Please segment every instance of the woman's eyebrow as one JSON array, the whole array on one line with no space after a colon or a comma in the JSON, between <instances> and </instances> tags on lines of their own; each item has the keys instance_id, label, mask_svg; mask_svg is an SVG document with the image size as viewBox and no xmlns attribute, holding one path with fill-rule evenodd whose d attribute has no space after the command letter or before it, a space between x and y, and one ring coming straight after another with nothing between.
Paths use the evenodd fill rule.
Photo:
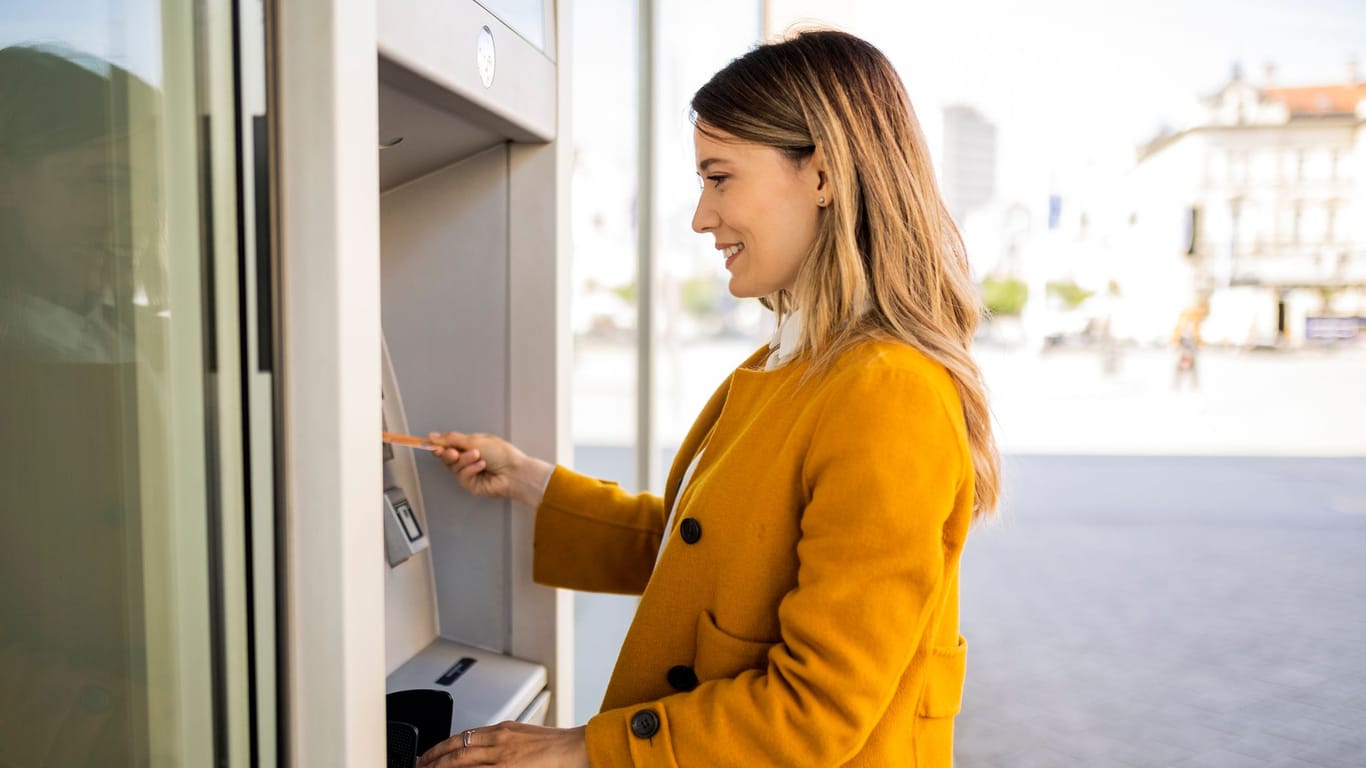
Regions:
<instances>
[{"instance_id":1,"label":"woman's eyebrow","mask_svg":"<svg viewBox=\"0 0 1366 768\"><path fill-rule=\"evenodd\" d=\"M720 158L707 158L698 163L699 172L705 173L711 165L725 162L725 160Z\"/></svg>"}]
</instances>

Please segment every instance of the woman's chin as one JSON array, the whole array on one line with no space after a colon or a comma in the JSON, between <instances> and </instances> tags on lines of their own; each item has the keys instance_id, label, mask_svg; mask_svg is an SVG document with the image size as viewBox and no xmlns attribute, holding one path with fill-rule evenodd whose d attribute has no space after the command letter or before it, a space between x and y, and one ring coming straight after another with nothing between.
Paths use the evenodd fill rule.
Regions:
<instances>
[{"instance_id":1,"label":"woman's chin","mask_svg":"<svg viewBox=\"0 0 1366 768\"><path fill-rule=\"evenodd\" d=\"M757 298L767 294L757 291L753 286L748 284L741 278L732 275L728 285L728 289L731 295L738 299Z\"/></svg>"}]
</instances>

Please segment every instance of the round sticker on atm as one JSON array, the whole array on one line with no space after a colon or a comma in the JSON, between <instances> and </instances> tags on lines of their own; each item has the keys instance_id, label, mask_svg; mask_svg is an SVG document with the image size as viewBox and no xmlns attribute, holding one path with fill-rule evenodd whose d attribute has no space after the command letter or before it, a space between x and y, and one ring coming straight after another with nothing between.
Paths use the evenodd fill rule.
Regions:
<instances>
[{"instance_id":1,"label":"round sticker on atm","mask_svg":"<svg viewBox=\"0 0 1366 768\"><path fill-rule=\"evenodd\" d=\"M495 52L493 36L489 26L483 26L480 31L477 43L477 63L481 81L486 88L491 87L495 72Z\"/></svg>"}]
</instances>

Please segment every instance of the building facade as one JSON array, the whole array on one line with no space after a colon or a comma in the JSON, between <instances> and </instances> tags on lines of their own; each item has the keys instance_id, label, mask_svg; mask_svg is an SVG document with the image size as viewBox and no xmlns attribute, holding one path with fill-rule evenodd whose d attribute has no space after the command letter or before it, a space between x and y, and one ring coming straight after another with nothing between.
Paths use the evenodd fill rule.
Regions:
<instances>
[{"instance_id":1,"label":"building facade","mask_svg":"<svg viewBox=\"0 0 1366 768\"><path fill-rule=\"evenodd\" d=\"M960 223L971 213L990 202L995 196L997 137L996 126L972 107L958 105L944 108L944 152L942 162L943 193L951 215Z\"/></svg>"},{"instance_id":2,"label":"building facade","mask_svg":"<svg viewBox=\"0 0 1366 768\"><path fill-rule=\"evenodd\" d=\"M1366 314L1366 122L1366 83L1359 82L1354 67L1341 84L1303 87L1256 86L1236 71L1222 90L1202 100L1202 113L1196 124L1156 139L1140 151L1130 186L1135 257L1162 266L1163 280L1185 281L1190 288L1185 311L1203 315L1206 340L1238 344L1295 346L1355 327L1351 319Z\"/></svg>"}]
</instances>

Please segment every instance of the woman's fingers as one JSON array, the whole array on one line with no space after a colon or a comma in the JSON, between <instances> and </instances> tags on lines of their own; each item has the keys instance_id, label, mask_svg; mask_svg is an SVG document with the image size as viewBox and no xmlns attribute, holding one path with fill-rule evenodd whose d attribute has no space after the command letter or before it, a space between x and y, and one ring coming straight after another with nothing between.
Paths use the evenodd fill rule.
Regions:
<instances>
[{"instance_id":1,"label":"woman's fingers","mask_svg":"<svg viewBox=\"0 0 1366 768\"><path fill-rule=\"evenodd\" d=\"M460 454L457 460L449 465L452 472L460 473L469 466L476 463L482 463L480 453L476 450L471 450Z\"/></svg>"},{"instance_id":2,"label":"woman's fingers","mask_svg":"<svg viewBox=\"0 0 1366 768\"><path fill-rule=\"evenodd\" d=\"M463 747L458 736L438 745L428 752L418 764L418 768L462 768L469 766L495 765L497 757L496 750L488 746L477 746Z\"/></svg>"},{"instance_id":3,"label":"woman's fingers","mask_svg":"<svg viewBox=\"0 0 1366 768\"><path fill-rule=\"evenodd\" d=\"M459 766L495 765L497 756L494 746L497 742L498 726L494 726L461 732L440 743L424 754L418 762L418 768L453 768Z\"/></svg>"},{"instance_id":4,"label":"woman's fingers","mask_svg":"<svg viewBox=\"0 0 1366 768\"><path fill-rule=\"evenodd\" d=\"M433 451L434 455L454 471L458 471L471 462L479 458L479 451L470 447L472 442L467 436L459 433L439 433L433 432L428 434L428 441L439 447Z\"/></svg>"},{"instance_id":5,"label":"woman's fingers","mask_svg":"<svg viewBox=\"0 0 1366 768\"><path fill-rule=\"evenodd\" d=\"M428 441L437 447L433 452L435 456L446 464L451 465L460 458L462 451L458 448L452 445L452 440L448 439L448 435L452 435L456 433L441 434L441 433L432 432L428 434Z\"/></svg>"},{"instance_id":6,"label":"woman's fingers","mask_svg":"<svg viewBox=\"0 0 1366 768\"><path fill-rule=\"evenodd\" d=\"M563 768L567 766L585 768L589 766L583 728L561 729L507 722L460 733L441 743L424 755L418 764L419 768L459 768L483 765L514 766L518 768Z\"/></svg>"},{"instance_id":7,"label":"woman's fingers","mask_svg":"<svg viewBox=\"0 0 1366 768\"><path fill-rule=\"evenodd\" d=\"M477 460L463 467L459 472L459 478L462 483L468 484L473 482L478 475L486 469L486 462L481 460Z\"/></svg>"},{"instance_id":8,"label":"woman's fingers","mask_svg":"<svg viewBox=\"0 0 1366 768\"><path fill-rule=\"evenodd\" d=\"M466 450L470 447L471 441L471 436L463 433L455 432L447 432L443 433L433 432L428 433L428 440L434 444L462 451Z\"/></svg>"}]
</instances>

